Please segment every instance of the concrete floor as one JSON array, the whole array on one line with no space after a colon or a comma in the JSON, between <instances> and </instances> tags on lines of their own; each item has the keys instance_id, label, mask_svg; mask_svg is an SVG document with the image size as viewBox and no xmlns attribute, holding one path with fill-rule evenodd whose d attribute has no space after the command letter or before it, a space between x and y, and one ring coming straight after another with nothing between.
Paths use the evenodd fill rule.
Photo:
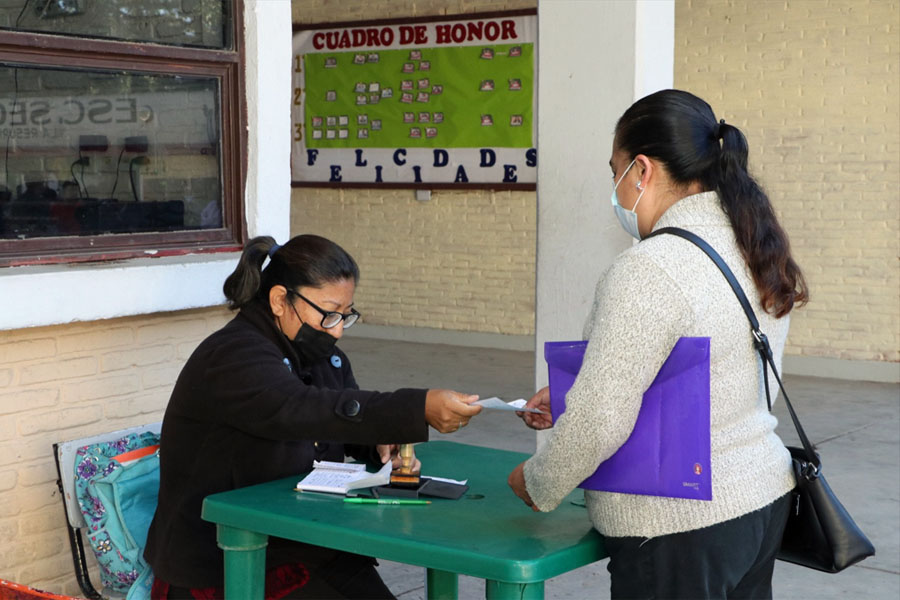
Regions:
<instances>
[{"instance_id":1,"label":"concrete floor","mask_svg":"<svg viewBox=\"0 0 900 600\"><path fill-rule=\"evenodd\" d=\"M875 544L877 555L837 575L824 574L778 561L773 586L776 598L835 600L849 598L882 598L894 600L900 597L900 385L787 376L784 383L809 437L820 449L829 483L852 516ZM447 388L510 400L532 396L534 375L533 354L526 352L356 338L350 334L339 344L350 357L358 381L363 389L388 390L403 387ZM466 443L530 453L536 448L536 436L512 413L486 411L458 433L446 436L432 432L432 439L446 438ZM591 599L609 597L609 580L604 560L547 581L544 590L547 599ZM402 600L424 599L424 569L382 560L380 573L393 592ZM479 580L460 576L459 594L462 599L484 598L484 584ZM796 436L782 401L774 409L780 420L779 432L787 444L796 444Z\"/></svg>"}]
</instances>

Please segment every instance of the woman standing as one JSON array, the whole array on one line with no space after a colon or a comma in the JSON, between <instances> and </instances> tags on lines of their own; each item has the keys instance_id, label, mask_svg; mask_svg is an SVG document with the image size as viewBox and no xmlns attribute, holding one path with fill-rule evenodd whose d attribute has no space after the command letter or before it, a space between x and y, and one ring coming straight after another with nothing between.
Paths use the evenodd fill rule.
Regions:
<instances>
[{"instance_id":1,"label":"woman standing","mask_svg":"<svg viewBox=\"0 0 900 600\"><path fill-rule=\"evenodd\" d=\"M789 508L789 492L795 486L788 453L775 431L777 420L768 411L758 358L744 313L723 275L701 250L677 236L658 235L624 251L601 278L583 336L589 341L581 370L566 398L567 411L557 420L547 444L510 474L509 485L534 510L549 511L623 445L633 430L644 394L680 336L710 337L711 501L585 491L586 502L594 527L605 536L613 598L770 598L773 568ZM639 241L661 227L679 227L695 233L715 248L735 273L770 340L780 368L792 308L807 301L807 288L768 198L747 171L748 146L739 129L716 119L708 103L687 92L666 89L635 102L617 122L610 164L615 185L612 202L623 228ZM550 418L521 413L527 424L539 430L552 426ZM528 402L549 411L549 394L546 387Z\"/></svg>"},{"instance_id":2,"label":"woman standing","mask_svg":"<svg viewBox=\"0 0 900 600\"><path fill-rule=\"evenodd\" d=\"M428 424L444 434L461 428L482 408L468 405L478 398L446 390L401 389L390 393L359 391L347 357L334 344L361 315L352 306L359 273L356 263L339 245L315 235L300 235L279 247L271 237L257 237L247 244L236 269L227 279L223 289L232 309L240 311L232 321L203 341L190 357L177 380L165 414L161 435L161 477L158 507L148 535L145 555L155 574L153 598L220 598L224 579L222 552L217 548L215 526L200 519L202 501L207 495L299 474L312 469L314 460L343 461L346 454L378 466L396 457L396 444L428 440ZM373 558L272 538L267 549L266 598L394 598L375 571Z\"/></svg>"}]
</instances>

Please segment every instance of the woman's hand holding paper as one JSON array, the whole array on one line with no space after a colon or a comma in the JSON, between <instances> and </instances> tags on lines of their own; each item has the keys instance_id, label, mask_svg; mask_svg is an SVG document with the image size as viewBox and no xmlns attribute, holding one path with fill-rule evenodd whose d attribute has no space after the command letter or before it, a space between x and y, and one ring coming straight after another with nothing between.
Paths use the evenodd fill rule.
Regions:
<instances>
[{"instance_id":1,"label":"woman's hand holding paper","mask_svg":"<svg viewBox=\"0 0 900 600\"><path fill-rule=\"evenodd\" d=\"M449 390L431 389L426 393L425 416L426 422L441 433L452 433L467 425L470 419L482 410L481 406L473 406L472 403L478 400L479 396L463 394Z\"/></svg>"},{"instance_id":2,"label":"woman's hand holding paper","mask_svg":"<svg viewBox=\"0 0 900 600\"><path fill-rule=\"evenodd\" d=\"M517 412L517 415L524 420L525 424L529 427L536 430L543 430L553 427L550 404L550 396L549 387L544 387L535 394L525 405L528 408L536 408L546 414L522 412Z\"/></svg>"}]
</instances>

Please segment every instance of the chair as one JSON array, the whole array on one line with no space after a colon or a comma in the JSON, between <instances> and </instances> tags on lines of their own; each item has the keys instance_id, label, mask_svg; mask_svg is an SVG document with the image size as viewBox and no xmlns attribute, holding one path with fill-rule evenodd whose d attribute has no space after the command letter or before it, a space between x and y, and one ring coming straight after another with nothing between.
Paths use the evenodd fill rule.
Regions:
<instances>
[{"instance_id":1,"label":"chair","mask_svg":"<svg viewBox=\"0 0 900 600\"><path fill-rule=\"evenodd\" d=\"M48 592L6 580L0 578L0 600L80 600L77 598L57 593Z\"/></svg>"},{"instance_id":2,"label":"chair","mask_svg":"<svg viewBox=\"0 0 900 600\"><path fill-rule=\"evenodd\" d=\"M105 433L89 437L53 444L58 476L57 484L60 492L67 521L67 526L75 574L80 587L87 597L96 600L112 598L122 598L120 594L105 590L98 592L90 580L84 547L85 547L82 531L88 528L81 512L76 495L74 476L74 469L77 450L83 446L115 440L132 433L139 434L147 431L159 434L161 427L161 422L149 424Z\"/></svg>"}]
</instances>

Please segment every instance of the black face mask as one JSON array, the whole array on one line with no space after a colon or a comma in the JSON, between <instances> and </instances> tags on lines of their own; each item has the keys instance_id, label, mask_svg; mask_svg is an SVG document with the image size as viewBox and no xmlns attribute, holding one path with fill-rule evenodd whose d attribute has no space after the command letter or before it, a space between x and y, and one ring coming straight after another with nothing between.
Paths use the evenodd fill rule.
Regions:
<instances>
[{"instance_id":1,"label":"black face mask","mask_svg":"<svg viewBox=\"0 0 900 600\"><path fill-rule=\"evenodd\" d=\"M334 353L334 349L337 339L325 331L317 330L304 322L291 343L305 365L310 365L318 361L329 357Z\"/></svg>"}]
</instances>

